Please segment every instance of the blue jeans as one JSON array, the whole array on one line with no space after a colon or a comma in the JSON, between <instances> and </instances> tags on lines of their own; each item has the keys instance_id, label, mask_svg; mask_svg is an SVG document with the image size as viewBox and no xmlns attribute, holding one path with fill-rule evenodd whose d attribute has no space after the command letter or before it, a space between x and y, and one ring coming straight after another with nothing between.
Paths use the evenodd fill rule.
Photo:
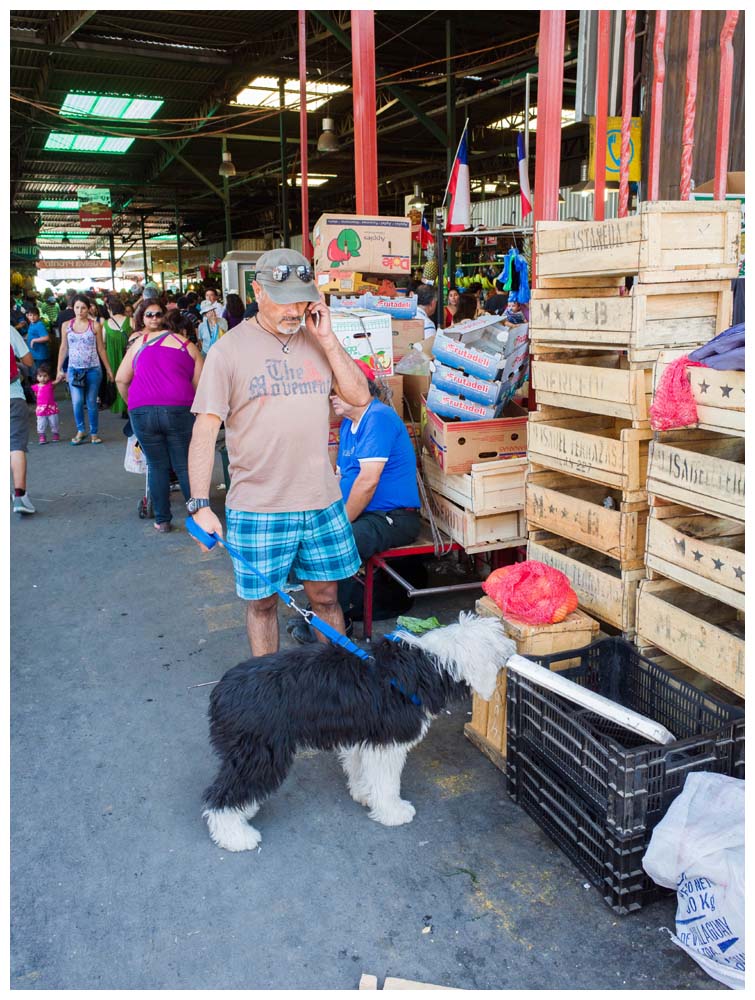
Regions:
<instances>
[{"instance_id":1,"label":"blue jeans","mask_svg":"<svg viewBox=\"0 0 755 1000\"><path fill-rule=\"evenodd\" d=\"M68 368L68 382L72 401L74 417L77 429L81 433L85 433L84 407L85 401L89 419L90 431L93 435L97 433L99 414L97 402L98 391L102 380L102 372L99 366L95 368L79 369ZM73 385L73 376L75 371L84 371L86 375L86 388L79 388Z\"/></svg>"},{"instance_id":2,"label":"blue jeans","mask_svg":"<svg viewBox=\"0 0 755 1000\"><path fill-rule=\"evenodd\" d=\"M195 418L190 409L182 406L142 406L128 411L134 433L138 440L147 461L149 477L149 486L154 508L156 523L171 522L170 500L170 468L174 470L186 501L191 497L188 473L188 452Z\"/></svg>"}]
</instances>

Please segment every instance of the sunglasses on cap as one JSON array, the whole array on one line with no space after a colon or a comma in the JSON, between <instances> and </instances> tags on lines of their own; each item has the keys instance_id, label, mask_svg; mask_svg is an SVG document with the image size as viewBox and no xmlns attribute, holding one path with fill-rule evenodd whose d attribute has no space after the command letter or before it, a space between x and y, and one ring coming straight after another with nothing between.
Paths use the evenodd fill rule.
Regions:
<instances>
[{"instance_id":1,"label":"sunglasses on cap","mask_svg":"<svg viewBox=\"0 0 755 1000\"><path fill-rule=\"evenodd\" d=\"M295 275L303 282L307 283L312 282L314 277L312 268L307 265L290 265L285 264L278 265L270 269L264 269L256 273L259 275L268 275L272 276L272 280L279 283L287 280L291 275Z\"/></svg>"},{"instance_id":2,"label":"sunglasses on cap","mask_svg":"<svg viewBox=\"0 0 755 1000\"><path fill-rule=\"evenodd\" d=\"M163 317L163 311L155 312L149 311L144 313L144 318L152 318Z\"/></svg>"}]
</instances>

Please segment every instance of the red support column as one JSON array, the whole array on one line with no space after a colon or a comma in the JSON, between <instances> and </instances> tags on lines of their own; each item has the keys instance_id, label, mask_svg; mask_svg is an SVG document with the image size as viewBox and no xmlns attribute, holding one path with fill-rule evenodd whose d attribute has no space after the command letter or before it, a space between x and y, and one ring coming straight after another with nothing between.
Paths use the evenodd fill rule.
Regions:
<instances>
[{"instance_id":1,"label":"red support column","mask_svg":"<svg viewBox=\"0 0 755 1000\"><path fill-rule=\"evenodd\" d=\"M632 106L634 74L635 38L636 11L628 10L625 14L626 21L624 42L622 116L621 137L620 172L619 201L618 214L620 218L628 216L629 190L629 162L630 158Z\"/></svg>"},{"instance_id":2,"label":"red support column","mask_svg":"<svg viewBox=\"0 0 755 1000\"><path fill-rule=\"evenodd\" d=\"M594 186L593 217L595 221L603 221L605 217L605 199L606 146L607 128L610 37L610 27L611 11L601 9L598 13L598 25L596 79L595 124Z\"/></svg>"},{"instance_id":3,"label":"red support column","mask_svg":"<svg viewBox=\"0 0 755 1000\"><path fill-rule=\"evenodd\" d=\"M726 195L729 152L733 70L733 49L732 40L738 17L739 11L727 11L720 38L721 58L719 86L718 121L714 183L714 196L716 200L724 200Z\"/></svg>"},{"instance_id":4,"label":"red support column","mask_svg":"<svg viewBox=\"0 0 755 1000\"><path fill-rule=\"evenodd\" d=\"M648 200L654 201L659 199L659 188L662 122L663 95L665 76L665 57L664 52L667 16L667 11L659 9L656 13L654 44L653 42L654 68L651 95L651 116L648 164Z\"/></svg>"},{"instance_id":5,"label":"red support column","mask_svg":"<svg viewBox=\"0 0 755 1000\"><path fill-rule=\"evenodd\" d=\"M351 14L352 40L355 177L356 187L356 214L378 215L377 136L375 67L374 12L370 10L353 10Z\"/></svg>"},{"instance_id":6,"label":"red support column","mask_svg":"<svg viewBox=\"0 0 755 1000\"><path fill-rule=\"evenodd\" d=\"M565 11L540 11L538 79L538 124L535 157L535 180L533 216L532 288L537 284L537 244L536 231L538 221L558 220L558 207L561 151L561 116L563 92L563 77L565 22ZM530 410L535 408L535 394L530 384L528 403Z\"/></svg>"},{"instance_id":7,"label":"red support column","mask_svg":"<svg viewBox=\"0 0 755 1000\"><path fill-rule=\"evenodd\" d=\"M538 120L536 154L533 222L558 219L558 204L561 149L561 122L565 25L565 11L540 11L538 83ZM533 283L535 279L535 257L533 253Z\"/></svg>"},{"instance_id":8,"label":"red support column","mask_svg":"<svg viewBox=\"0 0 755 1000\"><path fill-rule=\"evenodd\" d=\"M699 52L702 11L689 10L689 16L684 118L683 123L680 180L680 200L685 201L690 199L693 159Z\"/></svg>"},{"instance_id":9,"label":"red support column","mask_svg":"<svg viewBox=\"0 0 755 1000\"><path fill-rule=\"evenodd\" d=\"M313 254L313 250L309 235L308 169L308 137L306 79L306 11L300 10L298 14L299 70L300 90L300 134L301 184L302 247L302 252L311 262Z\"/></svg>"}]
</instances>

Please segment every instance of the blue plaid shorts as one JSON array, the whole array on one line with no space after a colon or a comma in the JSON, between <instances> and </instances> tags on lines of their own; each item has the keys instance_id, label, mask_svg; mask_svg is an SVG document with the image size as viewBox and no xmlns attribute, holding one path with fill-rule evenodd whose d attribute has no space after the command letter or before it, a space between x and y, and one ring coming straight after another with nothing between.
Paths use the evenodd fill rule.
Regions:
<instances>
[{"instance_id":1,"label":"blue plaid shorts","mask_svg":"<svg viewBox=\"0 0 755 1000\"><path fill-rule=\"evenodd\" d=\"M248 562L268 578L273 586L282 590L292 569L299 581L339 581L355 574L361 563L343 501L338 500L327 508L302 512L258 513L226 509L226 531L229 544L240 551ZM245 600L257 600L272 595L274 587L264 583L232 556L238 596Z\"/></svg>"}]
</instances>

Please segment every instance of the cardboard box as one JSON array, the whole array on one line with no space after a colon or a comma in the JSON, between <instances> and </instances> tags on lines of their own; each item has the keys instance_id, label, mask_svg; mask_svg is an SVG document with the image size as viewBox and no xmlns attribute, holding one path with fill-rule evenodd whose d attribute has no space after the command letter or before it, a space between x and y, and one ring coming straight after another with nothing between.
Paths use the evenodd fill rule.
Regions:
<instances>
[{"instance_id":1,"label":"cardboard box","mask_svg":"<svg viewBox=\"0 0 755 1000\"><path fill-rule=\"evenodd\" d=\"M316 279L317 290L324 293L341 292L355 293L363 287L364 277L362 272L350 271L327 270L317 274Z\"/></svg>"},{"instance_id":2,"label":"cardboard box","mask_svg":"<svg viewBox=\"0 0 755 1000\"><path fill-rule=\"evenodd\" d=\"M483 379L468 375L457 369L438 363L432 376L432 385L444 392L462 396L466 400L486 406L495 406L501 397L503 386L502 382Z\"/></svg>"},{"instance_id":3,"label":"cardboard box","mask_svg":"<svg viewBox=\"0 0 755 1000\"><path fill-rule=\"evenodd\" d=\"M419 420L421 414L423 397L426 397L431 385L431 375L411 375L403 374L403 383L404 413L406 421Z\"/></svg>"},{"instance_id":4,"label":"cardboard box","mask_svg":"<svg viewBox=\"0 0 755 1000\"><path fill-rule=\"evenodd\" d=\"M427 408L427 401L423 397L421 411L421 426L423 443L443 471L449 474L470 472L473 464L500 459L512 455L527 454L527 410L512 402L505 407L503 416L483 421L459 421L447 422Z\"/></svg>"},{"instance_id":5,"label":"cardboard box","mask_svg":"<svg viewBox=\"0 0 755 1000\"><path fill-rule=\"evenodd\" d=\"M397 320L409 320L415 318L417 307L417 295L399 296L384 296L373 294L370 290L362 293L348 297L331 300L331 308L339 310L361 308L373 311L385 313Z\"/></svg>"},{"instance_id":6,"label":"cardboard box","mask_svg":"<svg viewBox=\"0 0 755 1000\"><path fill-rule=\"evenodd\" d=\"M477 421L494 419L497 408L493 405L487 405L463 398L458 395L439 389L435 384L431 384L427 397L427 404L431 412L447 420Z\"/></svg>"},{"instance_id":7,"label":"cardboard box","mask_svg":"<svg viewBox=\"0 0 755 1000\"><path fill-rule=\"evenodd\" d=\"M436 359L444 364L483 379L494 380L499 377L506 364L507 359L512 355L528 351L528 326L524 324L509 328L496 324L492 327L487 323L485 326L470 329L459 339L455 336L449 336L445 331L438 331L434 341L433 352ZM498 334L503 334L503 340L498 339Z\"/></svg>"},{"instance_id":8,"label":"cardboard box","mask_svg":"<svg viewBox=\"0 0 755 1000\"><path fill-rule=\"evenodd\" d=\"M391 322L393 337L393 352L394 362L398 360L412 349L412 345L424 341L424 322L422 318L404 320L392 318Z\"/></svg>"},{"instance_id":9,"label":"cardboard box","mask_svg":"<svg viewBox=\"0 0 755 1000\"><path fill-rule=\"evenodd\" d=\"M386 314L360 310L331 311L331 324L336 337L350 356L374 366L378 364L382 375L393 375L393 341L390 317Z\"/></svg>"},{"instance_id":10,"label":"cardboard box","mask_svg":"<svg viewBox=\"0 0 755 1000\"><path fill-rule=\"evenodd\" d=\"M381 378L381 380L387 387L392 395L389 403L403 421L403 376L399 374L393 374L393 375Z\"/></svg>"},{"instance_id":11,"label":"cardboard box","mask_svg":"<svg viewBox=\"0 0 755 1000\"><path fill-rule=\"evenodd\" d=\"M338 213L324 213L316 222L313 229L314 254L315 270L321 272L343 268L351 270L357 266L362 273L389 274L393 276L409 275L411 271L411 220L406 217L392 217L349 215Z\"/></svg>"}]
</instances>

